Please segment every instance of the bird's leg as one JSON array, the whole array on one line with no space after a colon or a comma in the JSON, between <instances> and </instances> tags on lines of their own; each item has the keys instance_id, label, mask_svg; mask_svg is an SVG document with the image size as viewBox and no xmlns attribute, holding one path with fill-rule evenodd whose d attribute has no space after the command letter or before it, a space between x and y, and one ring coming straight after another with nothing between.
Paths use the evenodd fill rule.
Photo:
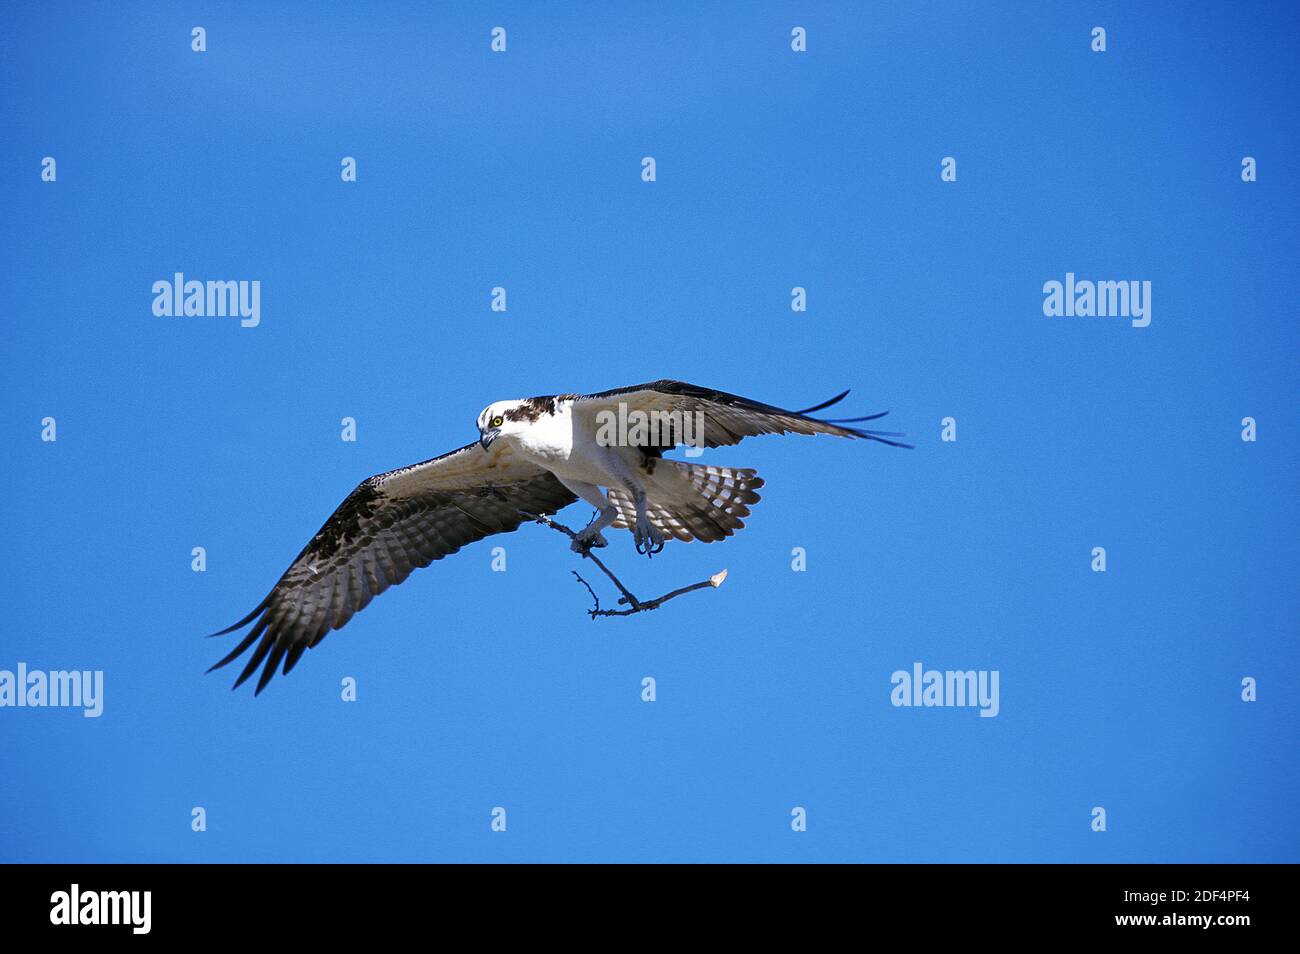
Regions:
<instances>
[{"instance_id":1,"label":"bird's leg","mask_svg":"<svg viewBox=\"0 0 1300 954\"><path fill-rule=\"evenodd\" d=\"M595 507L597 511L590 523L580 531L570 546L575 552L584 553L593 547L600 548L608 545L600 531L614 522L618 514L617 509L597 485L583 482L560 480L563 484L577 496Z\"/></svg>"},{"instance_id":2,"label":"bird's leg","mask_svg":"<svg viewBox=\"0 0 1300 954\"><path fill-rule=\"evenodd\" d=\"M634 540L637 552L642 553L649 557L660 552L664 548L666 537L648 520L646 494L642 491L637 491L635 495L636 515L636 525L634 531Z\"/></svg>"},{"instance_id":3,"label":"bird's leg","mask_svg":"<svg viewBox=\"0 0 1300 954\"><path fill-rule=\"evenodd\" d=\"M607 546L608 542L600 531L614 522L618 513L617 508L613 504L609 504L595 513L588 525L578 532L576 539L572 542L571 547L575 552L584 552L592 548L602 548Z\"/></svg>"}]
</instances>

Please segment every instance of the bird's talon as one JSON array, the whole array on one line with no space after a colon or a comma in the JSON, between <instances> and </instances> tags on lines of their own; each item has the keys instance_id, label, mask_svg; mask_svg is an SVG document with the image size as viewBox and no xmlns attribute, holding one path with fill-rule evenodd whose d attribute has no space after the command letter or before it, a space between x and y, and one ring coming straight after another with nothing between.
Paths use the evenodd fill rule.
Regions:
<instances>
[{"instance_id":1,"label":"bird's talon","mask_svg":"<svg viewBox=\"0 0 1300 954\"><path fill-rule=\"evenodd\" d=\"M597 533L593 535L589 535L578 534L573 540L571 544L571 550L578 553L585 554L594 548L602 548L607 546L608 542L601 533Z\"/></svg>"},{"instance_id":2,"label":"bird's talon","mask_svg":"<svg viewBox=\"0 0 1300 954\"><path fill-rule=\"evenodd\" d=\"M638 525L634 532L634 542L637 553L650 557L662 551L666 542L666 538L660 535L653 526L647 523L643 525Z\"/></svg>"}]
</instances>

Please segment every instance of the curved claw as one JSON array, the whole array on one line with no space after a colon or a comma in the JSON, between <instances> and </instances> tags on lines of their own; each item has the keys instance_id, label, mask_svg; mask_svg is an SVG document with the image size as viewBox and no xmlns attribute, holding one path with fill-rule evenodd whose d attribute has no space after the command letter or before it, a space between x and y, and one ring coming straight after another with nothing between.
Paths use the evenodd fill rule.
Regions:
<instances>
[{"instance_id":1,"label":"curved claw","mask_svg":"<svg viewBox=\"0 0 1300 954\"><path fill-rule=\"evenodd\" d=\"M664 548L667 539L659 537L652 529L647 532L638 532L634 534L634 542L637 553L650 557L661 552Z\"/></svg>"}]
</instances>

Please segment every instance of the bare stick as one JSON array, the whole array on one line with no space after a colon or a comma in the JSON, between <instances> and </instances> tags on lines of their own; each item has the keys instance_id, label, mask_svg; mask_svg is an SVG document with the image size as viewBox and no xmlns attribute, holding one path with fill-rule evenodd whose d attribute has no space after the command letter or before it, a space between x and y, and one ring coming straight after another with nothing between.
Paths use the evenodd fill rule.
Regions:
<instances>
[{"instance_id":1,"label":"bare stick","mask_svg":"<svg viewBox=\"0 0 1300 954\"><path fill-rule=\"evenodd\" d=\"M717 589L725 580L728 572L724 569L706 580L677 589L649 601L640 601L599 558L592 553L588 545L578 551L582 557L592 561L613 583L622 594L618 602L629 608L620 610L601 608L599 599L591 585L576 571L572 571L575 578L587 588L593 599L594 608L587 611L593 620L599 617L628 616L655 609L672 599L690 592L708 587ZM565 534L573 541L579 541L579 536L575 531L545 515L528 513L520 510L521 515Z\"/></svg>"}]
</instances>

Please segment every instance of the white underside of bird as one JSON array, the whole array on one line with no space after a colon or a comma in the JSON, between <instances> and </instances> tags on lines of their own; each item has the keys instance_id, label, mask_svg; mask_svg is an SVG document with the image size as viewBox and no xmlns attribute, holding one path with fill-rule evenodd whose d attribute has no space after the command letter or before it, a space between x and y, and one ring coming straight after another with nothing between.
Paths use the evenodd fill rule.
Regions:
<instances>
[{"instance_id":1,"label":"white underside of bird","mask_svg":"<svg viewBox=\"0 0 1300 954\"><path fill-rule=\"evenodd\" d=\"M597 513L572 546L577 551L586 546L604 547L608 542L600 531L609 526L632 529L638 551L656 553L670 535L687 541L693 538L685 524L671 516L677 507L693 502L712 507L715 499L722 508L739 492L762 486L752 471L736 471L650 458L639 447L602 444L596 437L599 429L590 412L576 411L572 404L560 404L553 415L545 415L518 434L506 436L522 457L553 473L574 495L596 508ZM736 520L749 513L742 504L757 502L758 494L745 494L746 501L736 500L729 515ZM714 477L718 486L713 488L698 485L700 477ZM718 491L712 499L707 495L709 488Z\"/></svg>"}]
</instances>

